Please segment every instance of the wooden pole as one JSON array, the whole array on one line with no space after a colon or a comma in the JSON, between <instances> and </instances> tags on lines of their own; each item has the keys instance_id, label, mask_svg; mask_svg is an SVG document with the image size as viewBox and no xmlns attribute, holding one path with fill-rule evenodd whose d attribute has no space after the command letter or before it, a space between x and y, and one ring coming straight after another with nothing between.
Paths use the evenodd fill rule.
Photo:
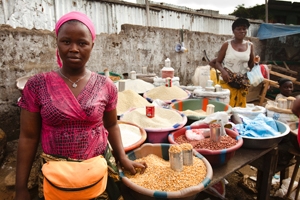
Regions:
<instances>
[{"instance_id":1,"label":"wooden pole","mask_svg":"<svg viewBox=\"0 0 300 200\"><path fill-rule=\"evenodd\" d=\"M265 0L265 23L268 23L268 0Z\"/></svg>"},{"instance_id":2,"label":"wooden pole","mask_svg":"<svg viewBox=\"0 0 300 200\"><path fill-rule=\"evenodd\" d=\"M149 11L149 1L147 0L145 0L146 6L146 12L147 24L146 22L147 26L150 26Z\"/></svg>"}]
</instances>

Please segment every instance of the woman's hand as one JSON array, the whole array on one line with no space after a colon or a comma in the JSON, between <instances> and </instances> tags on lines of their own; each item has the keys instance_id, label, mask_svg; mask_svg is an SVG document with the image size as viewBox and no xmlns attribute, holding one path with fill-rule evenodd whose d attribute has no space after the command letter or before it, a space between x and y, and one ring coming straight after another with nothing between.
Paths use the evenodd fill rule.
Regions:
<instances>
[{"instance_id":1,"label":"woman's hand","mask_svg":"<svg viewBox=\"0 0 300 200\"><path fill-rule=\"evenodd\" d=\"M20 190L16 190L16 193L15 200L31 200L31 197L29 192L28 189L24 189Z\"/></svg>"},{"instance_id":2,"label":"woman's hand","mask_svg":"<svg viewBox=\"0 0 300 200\"><path fill-rule=\"evenodd\" d=\"M222 70L221 73L221 75L223 79L223 81L227 83L231 81L230 78L230 77L227 71L226 70Z\"/></svg>"},{"instance_id":3,"label":"woman's hand","mask_svg":"<svg viewBox=\"0 0 300 200\"><path fill-rule=\"evenodd\" d=\"M132 174L136 174L138 172L141 174L143 174L145 170L147 167L147 166L146 162L136 162L131 160L126 157L124 158L119 160L121 167L125 168L124 169L128 171Z\"/></svg>"}]
</instances>

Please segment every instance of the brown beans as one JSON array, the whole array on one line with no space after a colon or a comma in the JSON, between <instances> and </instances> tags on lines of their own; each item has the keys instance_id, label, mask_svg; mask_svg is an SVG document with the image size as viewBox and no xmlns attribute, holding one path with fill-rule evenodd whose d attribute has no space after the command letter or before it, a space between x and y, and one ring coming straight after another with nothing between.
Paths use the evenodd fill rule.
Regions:
<instances>
[{"instance_id":1,"label":"brown beans","mask_svg":"<svg viewBox=\"0 0 300 200\"><path fill-rule=\"evenodd\" d=\"M221 138L220 142L214 142L209 139L211 138L207 138L200 140L194 140L192 141L187 139L185 135L181 135L175 139L175 142L179 144L186 143L190 143L193 147L195 149L202 149L217 150L226 149L231 147L237 144L237 140L236 140L229 136L221 136Z\"/></svg>"}]
</instances>

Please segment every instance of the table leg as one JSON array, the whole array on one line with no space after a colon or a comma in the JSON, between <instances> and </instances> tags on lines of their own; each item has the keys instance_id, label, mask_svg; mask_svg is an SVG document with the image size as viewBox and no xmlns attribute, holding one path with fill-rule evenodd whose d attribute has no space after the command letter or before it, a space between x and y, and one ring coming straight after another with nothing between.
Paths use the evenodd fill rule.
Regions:
<instances>
[{"instance_id":1,"label":"table leg","mask_svg":"<svg viewBox=\"0 0 300 200\"><path fill-rule=\"evenodd\" d=\"M288 199L290 195L291 194L295 179L297 175L300 163L300 161L299 157L295 159L297 159L296 165L295 163L294 169L290 182L286 196Z\"/></svg>"},{"instance_id":2,"label":"table leg","mask_svg":"<svg viewBox=\"0 0 300 200\"><path fill-rule=\"evenodd\" d=\"M263 163L263 168L262 170L258 170L257 177L257 189L258 193L257 196L257 200L266 200L270 199L270 192L271 188L272 180L277 163L278 151L278 147L275 147L275 148L265 155L264 156Z\"/></svg>"}]
</instances>

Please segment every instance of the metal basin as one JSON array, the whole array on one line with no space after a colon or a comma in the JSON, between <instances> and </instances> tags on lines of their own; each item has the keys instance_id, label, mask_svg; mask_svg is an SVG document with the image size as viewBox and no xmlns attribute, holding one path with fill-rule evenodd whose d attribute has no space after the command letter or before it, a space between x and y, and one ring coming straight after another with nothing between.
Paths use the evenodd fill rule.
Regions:
<instances>
[{"instance_id":1,"label":"metal basin","mask_svg":"<svg viewBox=\"0 0 300 200\"><path fill-rule=\"evenodd\" d=\"M278 144L283 138L285 136L290 133L290 127L287 125L279 121L275 121L279 131L281 134L277 136L271 137L261 137L257 138L253 137L241 136L243 139L243 146L241 147L247 148L258 149L269 148Z\"/></svg>"}]
</instances>

